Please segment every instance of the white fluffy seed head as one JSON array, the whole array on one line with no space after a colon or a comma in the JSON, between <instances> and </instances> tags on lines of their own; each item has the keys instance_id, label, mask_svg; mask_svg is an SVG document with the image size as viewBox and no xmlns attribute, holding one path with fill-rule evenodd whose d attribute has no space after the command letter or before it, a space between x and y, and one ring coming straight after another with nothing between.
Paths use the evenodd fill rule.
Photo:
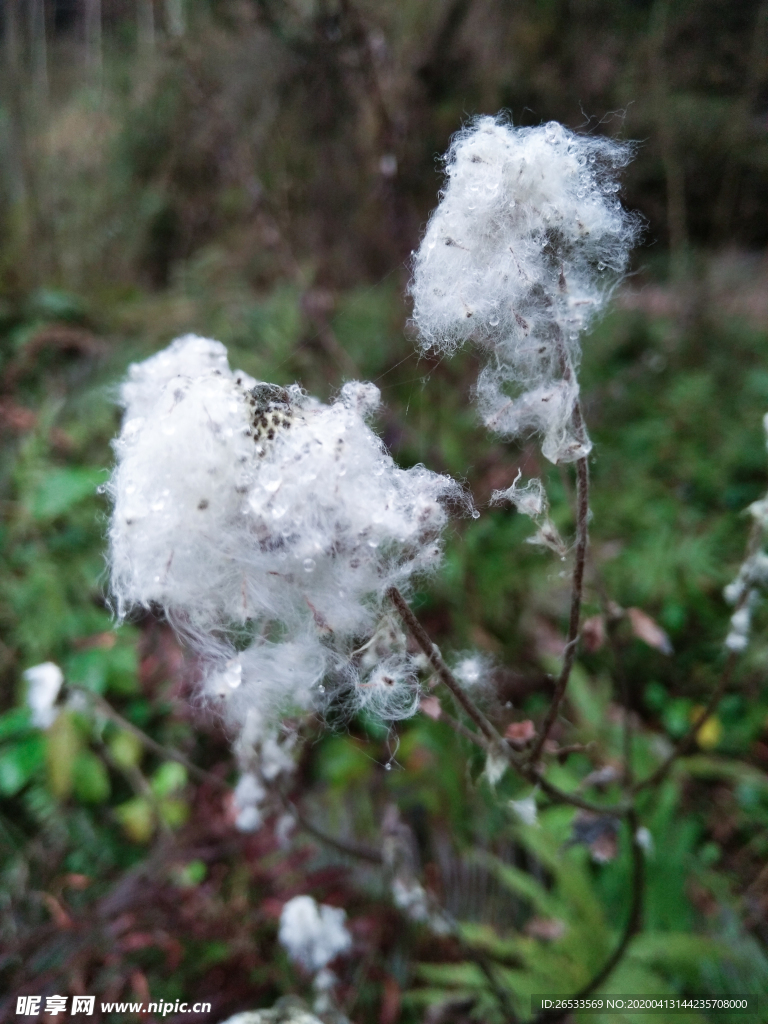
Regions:
<instances>
[{"instance_id":1,"label":"white fluffy seed head","mask_svg":"<svg viewBox=\"0 0 768 1024\"><path fill-rule=\"evenodd\" d=\"M279 940L291 958L312 972L320 971L337 956L351 948L352 938L344 923L346 916L344 909L318 903L309 895L300 895L293 898L285 904L281 913L279 929Z\"/></svg>"},{"instance_id":2,"label":"white fluffy seed head","mask_svg":"<svg viewBox=\"0 0 768 1024\"><path fill-rule=\"evenodd\" d=\"M586 436L571 429L571 419L579 388L575 376L580 354L579 335L600 312L627 263L629 251L639 235L639 220L625 211L619 203L617 173L631 158L632 147L603 137L574 134L555 122L536 128L514 128L502 117L482 116L456 135L445 157L446 182L412 266L413 317L424 348L451 352L470 339L491 351L491 360L478 381L477 395L483 419L490 428L507 437L543 434L543 453L552 461L572 461L590 450Z\"/></svg>"},{"instance_id":3,"label":"white fluffy seed head","mask_svg":"<svg viewBox=\"0 0 768 1024\"><path fill-rule=\"evenodd\" d=\"M475 691L488 686L488 678L492 669L492 662L488 656L475 652L470 652L463 655L458 659L453 667L454 674L465 689Z\"/></svg>"},{"instance_id":4,"label":"white fluffy seed head","mask_svg":"<svg viewBox=\"0 0 768 1024\"><path fill-rule=\"evenodd\" d=\"M404 651L390 655L376 664L374 668L366 675L361 675L356 686L360 706L378 717L395 720L411 717L418 709L420 696L418 684L416 660Z\"/></svg>"},{"instance_id":5,"label":"white fluffy seed head","mask_svg":"<svg viewBox=\"0 0 768 1024\"><path fill-rule=\"evenodd\" d=\"M365 420L378 406L380 392L371 384L349 383L331 406L306 396L299 387L279 388L230 370L222 344L188 335L154 357L132 367L120 393L126 416L115 446L117 465L109 485L114 507L110 529L112 587L118 614L137 607L160 611L201 651L210 666L208 691L228 704L233 722L241 725L252 708L268 715L306 708L315 701L324 676L364 681L351 654L382 620L386 591L391 585L407 586L414 574L436 568L441 556L441 532L447 520L445 500L464 501L458 484L421 466L400 470ZM395 688L410 692L411 676L402 668ZM361 703L371 703L363 685L357 690Z\"/></svg>"}]
</instances>

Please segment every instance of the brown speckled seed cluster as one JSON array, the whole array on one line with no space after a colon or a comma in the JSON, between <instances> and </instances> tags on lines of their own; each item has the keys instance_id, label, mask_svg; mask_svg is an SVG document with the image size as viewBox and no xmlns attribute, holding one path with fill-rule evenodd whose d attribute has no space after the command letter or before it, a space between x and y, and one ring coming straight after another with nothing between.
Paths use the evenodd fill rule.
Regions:
<instances>
[{"instance_id":1,"label":"brown speckled seed cluster","mask_svg":"<svg viewBox=\"0 0 768 1024\"><path fill-rule=\"evenodd\" d=\"M253 438L258 456L262 457L266 452L268 443L274 440L277 430L281 428L289 429L294 421L295 415L287 398L280 393L282 389L270 388L270 396L264 395L262 388L256 388L245 394L251 413L251 426L249 433Z\"/></svg>"}]
</instances>

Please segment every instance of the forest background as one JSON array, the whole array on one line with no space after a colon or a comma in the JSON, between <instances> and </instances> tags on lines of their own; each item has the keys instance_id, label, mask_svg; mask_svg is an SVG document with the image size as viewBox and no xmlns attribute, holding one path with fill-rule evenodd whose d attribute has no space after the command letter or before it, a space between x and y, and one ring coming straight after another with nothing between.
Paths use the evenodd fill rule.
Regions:
<instances>
[{"instance_id":1,"label":"forest background","mask_svg":"<svg viewBox=\"0 0 768 1024\"><path fill-rule=\"evenodd\" d=\"M519 992L578 991L617 941L629 912L629 854L623 834L589 829L572 808L554 808L526 827L504 809L532 788L510 773L493 791L477 753L425 713L391 731L364 716L335 731L311 724L290 799L300 803L303 825L288 835L278 815L251 836L235 830L229 799L236 769L222 725L194 699L193 668L166 626L148 616L116 629L106 602L104 482L119 421L114 388L127 366L189 330L222 340L235 364L262 380L301 384L325 400L351 378L376 381L386 404L377 427L401 466L420 463L466 480L483 515L454 523L442 572L415 596L417 614L446 654L485 654L498 712L522 734L547 705L567 622L568 581L556 559L524 543L531 524L487 501L521 472L545 478L561 533L572 532L570 476L543 464L534 447L504 446L481 430L469 401L475 358L419 359L407 321L408 262L441 185L436 158L469 115L507 109L517 125L559 120L571 128L639 140L623 200L647 219L646 237L612 311L585 341L581 392L595 446L586 630L564 713L582 748L556 766L563 787L611 795L625 703L642 765L651 768L688 729L718 680L730 612L721 594L742 561L749 525L744 509L765 492L768 471L762 422L768 396L768 2L715 0L172 0L3 0L0 112L0 514L0 848L1 1019L13 1019L17 994L90 993L100 1000L209 1000L211 1013L166 1019L213 1021L311 988L275 941L281 905L304 891L347 910L355 952L337 966L343 1011L359 1024L491 1020L500 1012L471 948L493 949ZM648 848L643 923L611 984L622 992L731 995L768 991L768 685L768 618L758 610L754 636L710 719L643 812ZM310 834L314 821L343 844L398 848L427 888L467 930L438 939L395 907L379 866ZM71 700L47 733L31 725L21 672L45 660L62 666Z\"/></svg>"}]
</instances>

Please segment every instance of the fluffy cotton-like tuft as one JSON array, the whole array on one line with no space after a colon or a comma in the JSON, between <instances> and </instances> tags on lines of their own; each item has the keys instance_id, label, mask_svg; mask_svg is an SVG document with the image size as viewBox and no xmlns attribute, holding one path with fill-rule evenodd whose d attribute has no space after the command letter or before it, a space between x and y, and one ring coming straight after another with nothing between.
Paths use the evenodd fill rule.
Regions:
<instances>
[{"instance_id":1,"label":"fluffy cotton-like tuft","mask_svg":"<svg viewBox=\"0 0 768 1024\"><path fill-rule=\"evenodd\" d=\"M346 915L343 909L317 903L313 898L307 895L302 895L293 898L285 904L281 913L279 929L279 940L291 958L312 972L320 971L338 955L348 950L352 943L352 938L344 923Z\"/></svg>"},{"instance_id":2,"label":"fluffy cotton-like tuft","mask_svg":"<svg viewBox=\"0 0 768 1024\"><path fill-rule=\"evenodd\" d=\"M477 383L477 400L486 425L507 437L543 434L543 453L553 462L574 460L588 453L590 444L582 428L571 423L578 392L579 335L599 313L627 264L629 251L639 233L639 220L625 211L618 200L617 172L629 162L632 147L606 138L572 133L554 121L537 128L514 128L501 117L480 116L455 136L445 158L446 182L414 261L410 291L414 301L413 317L424 348L451 352L471 338L492 354Z\"/></svg>"},{"instance_id":3,"label":"fluffy cotton-like tuft","mask_svg":"<svg viewBox=\"0 0 768 1024\"><path fill-rule=\"evenodd\" d=\"M229 369L225 348L219 342L188 335L145 362L132 366L121 393L126 415L115 448L118 462L109 486L114 505L110 529L112 587L119 615L136 606L159 611L202 653L209 666L207 692L226 703L231 720L242 727L251 711L268 718L318 705L319 695L345 689L357 695L358 702L397 717L414 706L415 677L402 643L388 646L385 656L363 667L358 651L383 620L386 589L407 585L414 573L434 569L441 558L441 531L447 520L445 500L464 500L458 484L421 466L400 470L365 420L378 406L379 393L373 384L348 383L332 406L307 396L299 387L278 388Z\"/></svg>"},{"instance_id":4,"label":"fluffy cotton-like tuft","mask_svg":"<svg viewBox=\"0 0 768 1024\"><path fill-rule=\"evenodd\" d=\"M501 504L508 502L516 508L517 512L531 518L537 527L537 532L527 539L527 543L549 548L563 558L568 550L549 514L549 504L546 492L540 479L532 478L522 486L517 485L521 475L520 471L511 486L504 490L496 490L492 493L491 504Z\"/></svg>"}]
</instances>

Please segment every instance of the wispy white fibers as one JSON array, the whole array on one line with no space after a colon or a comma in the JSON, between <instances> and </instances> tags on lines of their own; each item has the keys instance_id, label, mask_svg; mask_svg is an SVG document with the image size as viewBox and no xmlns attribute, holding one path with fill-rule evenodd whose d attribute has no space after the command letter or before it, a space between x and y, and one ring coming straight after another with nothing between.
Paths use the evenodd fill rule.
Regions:
<instances>
[{"instance_id":1,"label":"wispy white fibers","mask_svg":"<svg viewBox=\"0 0 768 1024\"><path fill-rule=\"evenodd\" d=\"M573 461L587 453L590 446L585 433L571 423L578 390L579 336L602 308L626 265L629 251L638 236L639 220L621 208L617 175L633 154L630 146L603 137L571 133L555 121L537 128L515 128L502 117L482 116L456 135L445 157L446 181L413 264L413 316L424 348L451 352L471 338L489 352L490 358L477 383L477 400L486 426L509 438L536 433L543 435L542 451L552 462Z\"/></svg>"},{"instance_id":2,"label":"wispy white fibers","mask_svg":"<svg viewBox=\"0 0 768 1024\"><path fill-rule=\"evenodd\" d=\"M532 478L522 486L517 485L522 472L518 472L517 477L510 487L504 490L496 490L492 493L491 504L501 504L507 501L514 506L519 513L528 516L537 525L537 532L527 539L527 543L546 547L563 557L567 552L567 548L549 514L549 504L545 489L540 479Z\"/></svg>"},{"instance_id":3,"label":"wispy white fibers","mask_svg":"<svg viewBox=\"0 0 768 1024\"><path fill-rule=\"evenodd\" d=\"M379 405L379 391L371 384L349 383L331 406L320 403L295 386L283 389L229 370L225 348L218 342L188 335L145 362L132 366L121 393L126 415L115 448L118 462L109 486L114 505L110 531L112 587L120 616L136 606L160 611L192 642L209 666L208 691L228 705L230 719L242 728L250 711L273 722L280 713L319 704L321 694L346 689L362 703L395 717L414 707L414 671L402 637L370 664L359 654L384 618L385 591L392 585L406 586L415 572L433 569L441 558L440 534L447 518L445 499L463 500L459 485L420 466L405 470L398 468L366 421Z\"/></svg>"}]
</instances>

